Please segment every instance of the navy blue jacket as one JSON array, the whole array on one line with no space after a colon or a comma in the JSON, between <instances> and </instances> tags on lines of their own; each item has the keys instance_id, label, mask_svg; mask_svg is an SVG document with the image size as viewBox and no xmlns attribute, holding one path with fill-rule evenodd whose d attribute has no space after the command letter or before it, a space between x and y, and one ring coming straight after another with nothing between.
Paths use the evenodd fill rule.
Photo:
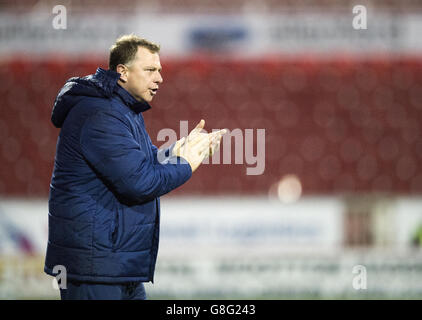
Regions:
<instances>
[{"instance_id":1,"label":"navy blue jacket","mask_svg":"<svg viewBox=\"0 0 422 320\"><path fill-rule=\"evenodd\" d=\"M95 74L81 78L72 78L68 80L56 98L52 114L52 123L60 129L49 196L49 235L44 270L47 274L56 275L53 270L56 265L65 266L68 279L91 282L119 283L133 281L153 281L159 238L160 205L159 197L185 183L192 175L191 166L182 158L167 158L167 162L158 162L157 157L157 148L153 145L145 128L142 112L150 108L148 102L139 102L116 82L120 75L116 72L99 68Z\"/></svg>"}]
</instances>

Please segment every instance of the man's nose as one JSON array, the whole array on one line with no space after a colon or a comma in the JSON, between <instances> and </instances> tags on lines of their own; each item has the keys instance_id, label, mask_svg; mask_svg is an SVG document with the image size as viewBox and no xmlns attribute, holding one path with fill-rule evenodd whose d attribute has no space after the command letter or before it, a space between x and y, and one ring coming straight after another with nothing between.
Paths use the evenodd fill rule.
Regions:
<instances>
[{"instance_id":1,"label":"man's nose","mask_svg":"<svg viewBox=\"0 0 422 320\"><path fill-rule=\"evenodd\" d=\"M163 79L160 73L159 72L155 82L158 83L162 83L163 81Z\"/></svg>"}]
</instances>

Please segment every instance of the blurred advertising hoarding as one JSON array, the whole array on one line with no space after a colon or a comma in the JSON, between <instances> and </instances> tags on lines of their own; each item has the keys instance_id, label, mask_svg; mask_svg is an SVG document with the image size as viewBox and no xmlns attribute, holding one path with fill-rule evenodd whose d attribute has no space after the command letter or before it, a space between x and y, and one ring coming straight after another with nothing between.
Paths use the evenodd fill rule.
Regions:
<instances>
[{"instance_id":1,"label":"blurred advertising hoarding","mask_svg":"<svg viewBox=\"0 0 422 320\"><path fill-rule=\"evenodd\" d=\"M163 263L157 266L157 276L162 277L161 286L155 291L151 288L151 295L165 297L165 292L172 293L172 287L177 279L188 282L185 294L195 294L196 290L208 291L211 295L215 288L209 286L208 281L214 276L216 281L212 285L224 280L226 272L217 267L223 259L231 256L223 268L230 268L240 255L247 259L254 257L260 260L281 252L296 250L308 252L311 247L315 250L323 250L339 248L342 242L342 205L338 200L319 200L317 210L309 200L287 206L264 199L241 199L208 197L204 198L192 198L176 197L162 200L161 233L159 260L163 259ZM0 298L58 298L58 292L52 287L52 278L43 274L43 265L48 233L47 219L48 211L47 200L2 199L0 203ZM168 282L164 279L174 276L174 272L187 267L187 272ZM223 286L221 294L231 294ZM188 285L199 280L199 286ZM174 265L174 259L181 260ZM242 287L235 290L242 292ZM212 270L204 268L208 265Z\"/></svg>"},{"instance_id":2,"label":"blurred advertising hoarding","mask_svg":"<svg viewBox=\"0 0 422 320\"><path fill-rule=\"evenodd\" d=\"M192 247L202 248L209 247L219 250L227 247L269 248L273 250L310 248L337 248L342 245L343 223L342 217L343 209L341 201L333 199L316 199L317 209L313 199L308 199L289 205L284 205L280 202L270 201L266 198L239 198L192 197L194 198L177 197L168 199L164 198L162 202L161 231L161 250L168 248L169 253L179 248ZM0 253L5 254L23 253L34 254L45 254L48 232L47 220L48 206L46 201L3 199L0 205L1 220L0 218L1 238Z\"/></svg>"},{"instance_id":3,"label":"blurred advertising hoarding","mask_svg":"<svg viewBox=\"0 0 422 320\"><path fill-rule=\"evenodd\" d=\"M320 250L336 250L348 246L345 236L346 232L345 227L349 208L340 197L304 197L294 203L287 204L265 197L171 197L162 199L161 233L160 250L169 254L187 248L209 249L215 251L241 248L255 252L276 252L300 251L309 252L315 249ZM4 255L17 254L45 254L48 232L48 205L46 200L31 200L3 198L0 203L0 253ZM415 246L415 236L422 223L422 200L414 197L399 197L388 201L377 202L369 208L371 232L374 236L373 245L392 249L411 248ZM389 238L385 241L376 241L377 238Z\"/></svg>"},{"instance_id":4,"label":"blurred advertising hoarding","mask_svg":"<svg viewBox=\"0 0 422 320\"><path fill-rule=\"evenodd\" d=\"M135 33L161 44L163 55L175 57L201 53L228 54L228 57L252 57L265 55L290 54L304 53L329 55L333 54L366 55L372 53L420 53L422 49L422 42L418 36L422 27L422 20L419 14L410 13L395 15L391 12L376 10L368 12L368 27L364 30L355 30L352 25L354 16L351 10L329 11L280 12L263 14L255 13L223 14L174 14L142 13L138 12L122 15L118 13L95 13L67 12L66 29L55 29L53 25L54 14L47 9L25 15L12 13L7 11L0 13L0 54L4 56L15 53L35 55L49 53L76 54L104 54L119 35L130 33Z\"/></svg>"},{"instance_id":5,"label":"blurred advertising hoarding","mask_svg":"<svg viewBox=\"0 0 422 320\"><path fill-rule=\"evenodd\" d=\"M263 198L218 198L214 197L196 198L162 198L161 237L155 284L147 284L151 298L181 297L188 298L232 297L243 298L317 297L345 297L364 298L369 296L387 297L397 295L417 296L421 294L422 261L419 249L415 248L410 240L414 236L415 226L422 223L422 202L412 199L400 200L389 209L394 229L387 233L394 238L388 241L393 246L351 247L344 244L345 206L336 198L324 197L316 198L308 197L287 205ZM17 297L32 297L58 298L58 291L52 287L52 278L42 273L47 235L47 201L2 200L0 205L1 215L0 296L7 299ZM353 277L352 270L356 265L364 265L368 273L368 286L373 290L366 293L356 291L351 285Z\"/></svg>"}]
</instances>

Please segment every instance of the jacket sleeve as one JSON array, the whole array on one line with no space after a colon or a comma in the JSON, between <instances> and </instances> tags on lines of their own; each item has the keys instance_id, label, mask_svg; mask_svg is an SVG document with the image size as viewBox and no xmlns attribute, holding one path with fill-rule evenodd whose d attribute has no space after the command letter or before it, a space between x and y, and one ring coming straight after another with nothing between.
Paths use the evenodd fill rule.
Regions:
<instances>
[{"instance_id":1,"label":"jacket sleeve","mask_svg":"<svg viewBox=\"0 0 422 320\"><path fill-rule=\"evenodd\" d=\"M142 146L135 140L132 134L128 120L120 114L110 111L99 111L86 120L81 130L80 143L83 155L105 181L120 195L127 199L138 202L144 202L163 195L185 183L192 175L191 167L185 159L177 157L163 164L156 161L156 154L152 162L148 157L148 150L142 150Z\"/></svg>"},{"instance_id":2,"label":"jacket sleeve","mask_svg":"<svg viewBox=\"0 0 422 320\"><path fill-rule=\"evenodd\" d=\"M153 156L154 154L154 160L156 164L160 163L162 164L166 164L174 159L174 158L175 157L171 158L171 154L174 146L175 146L175 143L174 143L169 147L165 149L161 148L160 149L153 145L151 141Z\"/></svg>"}]
</instances>

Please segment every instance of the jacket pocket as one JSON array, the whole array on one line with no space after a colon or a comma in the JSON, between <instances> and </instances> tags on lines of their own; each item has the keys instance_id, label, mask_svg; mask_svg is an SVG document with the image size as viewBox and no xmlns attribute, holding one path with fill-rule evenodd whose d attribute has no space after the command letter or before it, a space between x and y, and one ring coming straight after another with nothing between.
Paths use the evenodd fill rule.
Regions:
<instances>
[{"instance_id":1,"label":"jacket pocket","mask_svg":"<svg viewBox=\"0 0 422 320\"><path fill-rule=\"evenodd\" d=\"M109 237L112 247L112 250L115 250L117 247L119 235L119 215L120 217L119 211L120 210L117 209L113 210L114 215L112 219L111 218Z\"/></svg>"}]
</instances>

